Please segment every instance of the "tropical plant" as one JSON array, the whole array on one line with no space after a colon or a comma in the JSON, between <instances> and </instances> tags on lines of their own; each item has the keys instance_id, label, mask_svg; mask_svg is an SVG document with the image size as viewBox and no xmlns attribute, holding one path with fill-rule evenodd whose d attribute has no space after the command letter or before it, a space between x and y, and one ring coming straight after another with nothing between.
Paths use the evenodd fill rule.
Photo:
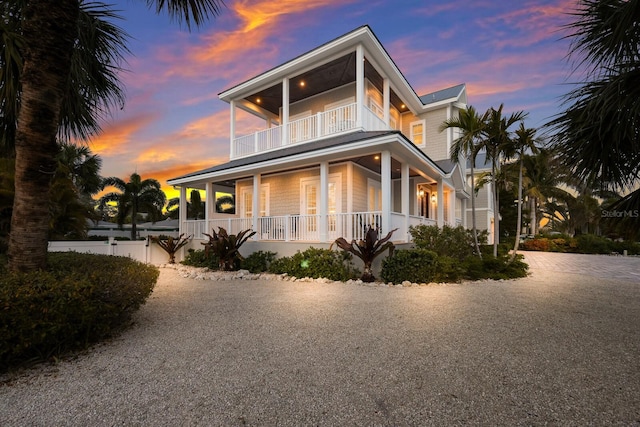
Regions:
<instances>
[{"instance_id":1,"label":"tropical plant","mask_svg":"<svg viewBox=\"0 0 640 427\"><path fill-rule=\"evenodd\" d=\"M630 191L615 208L627 210L640 207L640 191L637 187L640 177L640 105L637 101L640 97L640 52L640 0L580 0L574 15L576 20L565 27L570 33L571 45L568 57L573 60L574 72L584 71L583 82L564 96L566 110L548 124L556 132L553 141L560 152L562 161L577 179L593 188L605 188ZM635 234L640 234L640 219L631 217L625 220L625 228L635 229Z\"/></svg>"},{"instance_id":2,"label":"tropical plant","mask_svg":"<svg viewBox=\"0 0 640 427\"><path fill-rule=\"evenodd\" d=\"M520 126L516 131L516 137L511 140L511 146L506 148L507 153L514 153L517 158L518 166L518 184L517 207L516 230L516 235L513 252L510 259L511 263L515 260L520 241L520 237L522 226L523 180L524 157L526 153L530 152L535 154L537 151L536 139L535 135L537 131L533 128L525 128L524 123L520 122Z\"/></svg>"},{"instance_id":3,"label":"tropical plant","mask_svg":"<svg viewBox=\"0 0 640 427\"><path fill-rule=\"evenodd\" d=\"M223 271L231 271L237 269L242 258L239 249L243 243L257 233L249 229L241 231L236 235L229 235L224 228L218 226L219 230L217 234L213 229L212 234L202 233L210 238L208 242L202 243L205 247L205 253L213 252L219 261L219 269Z\"/></svg>"},{"instance_id":4,"label":"tropical plant","mask_svg":"<svg viewBox=\"0 0 640 427\"><path fill-rule=\"evenodd\" d=\"M131 224L131 240L137 239L137 222L139 213L146 213L149 219L154 222L161 219L162 215L162 210L166 201L166 197L158 181L154 179L148 179L142 180L138 173L133 173L128 183L117 177L109 177L104 179L103 183L104 187L114 187L120 192L111 192L104 195L100 198L99 204L100 208L109 203L115 202L117 205L117 222L119 226L122 226L127 218L130 218Z\"/></svg>"},{"instance_id":5,"label":"tropical plant","mask_svg":"<svg viewBox=\"0 0 640 427\"><path fill-rule=\"evenodd\" d=\"M470 166L471 192L472 218L472 227L476 252L481 259L482 255L479 246L476 220L475 183L474 184L475 176L474 169L481 139L485 128L488 114L484 113L481 117L473 106L468 106L466 110L461 110L457 118L453 118L445 121L440 127L441 132L448 128L458 128L460 132L460 136L454 142L451 148L450 157L453 162L460 163L463 170L463 174L466 174L467 158Z\"/></svg>"},{"instance_id":6,"label":"tropical plant","mask_svg":"<svg viewBox=\"0 0 640 427\"><path fill-rule=\"evenodd\" d=\"M498 256L498 247L500 235L499 222L499 191L497 183L497 176L502 158L509 155L512 145L512 135L509 128L526 117L525 113L521 111L513 113L507 117L503 117L503 103L496 109L491 107L487 113L486 125L483 131L484 138L481 141L479 148L486 150L487 158L491 161L492 167L492 178L493 208L495 213L493 251L494 258Z\"/></svg>"},{"instance_id":7,"label":"tropical plant","mask_svg":"<svg viewBox=\"0 0 640 427\"><path fill-rule=\"evenodd\" d=\"M154 243L158 244L169 256L169 263L174 265L175 261L175 255L177 251L189 243L193 236L194 235L186 236L186 238L184 233L175 238L175 240L173 236L150 236L150 240Z\"/></svg>"},{"instance_id":8,"label":"tropical plant","mask_svg":"<svg viewBox=\"0 0 640 427\"><path fill-rule=\"evenodd\" d=\"M451 227L445 224L442 228L435 225L426 225L410 226L409 230L416 248L429 250L434 252L439 256L451 257L461 261L470 256L475 255L475 238L481 244L486 244L488 232L484 230L475 237L472 231L465 228L463 226Z\"/></svg>"},{"instance_id":9,"label":"tropical plant","mask_svg":"<svg viewBox=\"0 0 640 427\"><path fill-rule=\"evenodd\" d=\"M389 241L392 235L397 229L392 230L383 238L379 240L377 230L371 227L369 227L365 235L365 239L356 241L355 239L350 242L341 237L335 240L335 244L344 251L349 252L361 259L364 263L364 267L361 279L364 282L372 282L376 279L373 274L372 267L373 262L377 256L388 249L390 257L393 253L396 245Z\"/></svg>"},{"instance_id":10,"label":"tropical plant","mask_svg":"<svg viewBox=\"0 0 640 427\"><path fill-rule=\"evenodd\" d=\"M94 86L105 81L91 78L95 69L83 66L81 59L94 55L104 64L103 72L108 76L117 77L122 52L126 49L122 32L109 33L104 25L91 32L84 33L78 30L97 22L91 19L83 19L83 6L92 5L99 8L99 13L115 16L108 8L99 3L86 3L76 0L10 0L3 3L2 14L20 13L19 44L11 44L20 48L20 58L30 58L23 63L18 88L13 93L20 93L18 102L15 97L8 100L12 107L18 105L15 138L16 173L15 178L15 196L9 245L9 268L14 271L35 270L46 266L50 178L55 169L56 135L87 135L95 131L73 113L86 112L92 117L101 112L108 112L114 100L117 105L121 105L121 91L112 91L119 86L116 80L107 79L108 83L99 90ZM215 16L220 12L222 2L217 0L146 0L149 5L155 5L157 13L166 9L171 17L185 22L188 28L201 25L210 15ZM65 101L71 93L80 94L80 99L88 101L85 109L65 108ZM65 120L69 113L74 119L75 125L65 132ZM82 45L84 39L93 42L88 47ZM83 38L82 34L89 34L88 40ZM101 20L112 29L116 27ZM74 69L80 73L74 75Z\"/></svg>"}]
</instances>

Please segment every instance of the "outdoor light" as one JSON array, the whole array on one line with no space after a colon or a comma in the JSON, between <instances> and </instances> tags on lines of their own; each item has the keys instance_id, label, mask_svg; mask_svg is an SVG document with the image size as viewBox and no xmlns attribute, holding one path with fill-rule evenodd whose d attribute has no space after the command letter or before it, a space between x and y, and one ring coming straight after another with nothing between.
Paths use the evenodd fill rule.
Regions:
<instances>
[{"instance_id":1,"label":"outdoor light","mask_svg":"<svg viewBox=\"0 0 640 427\"><path fill-rule=\"evenodd\" d=\"M304 81L300 81L299 84L300 87L305 87L306 83Z\"/></svg>"},{"instance_id":2,"label":"outdoor light","mask_svg":"<svg viewBox=\"0 0 640 427\"><path fill-rule=\"evenodd\" d=\"M418 190L417 195L417 196L421 198L424 197L424 190Z\"/></svg>"},{"instance_id":3,"label":"outdoor light","mask_svg":"<svg viewBox=\"0 0 640 427\"><path fill-rule=\"evenodd\" d=\"M436 195L434 193L431 198L432 203L436 203L437 199Z\"/></svg>"},{"instance_id":4,"label":"outdoor light","mask_svg":"<svg viewBox=\"0 0 640 427\"><path fill-rule=\"evenodd\" d=\"M256 101L259 105L261 102L261 98L257 98Z\"/></svg>"}]
</instances>

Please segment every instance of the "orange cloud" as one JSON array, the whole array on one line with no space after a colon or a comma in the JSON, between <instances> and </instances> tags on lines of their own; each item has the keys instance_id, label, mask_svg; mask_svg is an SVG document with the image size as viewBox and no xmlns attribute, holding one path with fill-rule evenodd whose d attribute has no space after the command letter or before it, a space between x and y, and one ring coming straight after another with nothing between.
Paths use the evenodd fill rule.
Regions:
<instances>
[{"instance_id":1,"label":"orange cloud","mask_svg":"<svg viewBox=\"0 0 640 427\"><path fill-rule=\"evenodd\" d=\"M157 115L152 113L141 113L134 116L105 125L101 134L91 139L89 144L93 152L105 156L110 156L123 153L125 147L135 141L134 135L139 131L144 128L157 119Z\"/></svg>"}]
</instances>

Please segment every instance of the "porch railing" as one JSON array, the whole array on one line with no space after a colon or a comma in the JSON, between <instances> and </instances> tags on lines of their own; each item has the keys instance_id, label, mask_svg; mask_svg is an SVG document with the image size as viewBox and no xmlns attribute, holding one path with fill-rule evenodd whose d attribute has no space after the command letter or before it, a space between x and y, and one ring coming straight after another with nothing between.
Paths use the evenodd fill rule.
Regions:
<instances>
[{"instance_id":1,"label":"porch railing","mask_svg":"<svg viewBox=\"0 0 640 427\"><path fill-rule=\"evenodd\" d=\"M287 132L288 137L285 141L282 130L283 126L274 127L239 137L234 139L233 144L232 158L237 158L275 149L292 144L302 143L333 135L351 131L357 129L357 103L347 105L326 111L288 123ZM384 130L389 128L381 118L368 108L364 107L361 129L368 131Z\"/></svg>"}]
</instances>

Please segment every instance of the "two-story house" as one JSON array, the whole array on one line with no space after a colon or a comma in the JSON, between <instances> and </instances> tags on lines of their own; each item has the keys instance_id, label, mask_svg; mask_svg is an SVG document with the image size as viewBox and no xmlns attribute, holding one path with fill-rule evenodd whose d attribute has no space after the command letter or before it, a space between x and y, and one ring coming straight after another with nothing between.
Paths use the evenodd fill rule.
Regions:
<instances>
[{"instance_id":1,"label":"two-story house","mask_svg":"<svg viewBox=\"0 0 640 427\"><path fill-rule=\"evenodd\" d=\"M229 162L171 179L167 183L180 188L180 231L198 237L220 226L233 233L246 229L256 230L255 243L269 242L268 250L275 250L284 255L306 246L328 244L339 238L362 238L368 226L377 227L382 235L397 228L392 239L398 243L410 241L408 226L422 224L466 226L471 193L466 174L466 158L456 162L449 161L449 150L458 133L456 129L438 130L442 123L467 107L466 88L463 84L419 97L369 27L364 26L220 93L219 98L230 105L230 145ZM206 214L204 220L187 219L186 199L189 189L206 190ZM236 131L238 110L243 110L264 120L264 129L247 135L238 135ZM224 194L233 194L236 206L234 213L216 212L216 198Z\"/></svg>"}]
</instances>

